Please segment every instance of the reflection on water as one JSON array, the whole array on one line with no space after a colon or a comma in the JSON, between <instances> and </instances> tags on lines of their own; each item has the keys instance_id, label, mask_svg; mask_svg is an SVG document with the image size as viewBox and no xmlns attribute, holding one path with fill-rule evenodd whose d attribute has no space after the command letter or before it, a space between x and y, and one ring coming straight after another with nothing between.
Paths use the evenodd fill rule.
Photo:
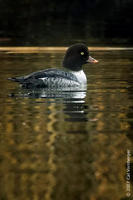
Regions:
<instances>
[{"instance_id":1,"label":"reflection on water","mask_svg":"<svg viewBox=\"0 0 133 200\"><path fill-rule=\"evenodd\" d=\"M67 89L67 91L64 87L64 90L59 89L59 90L41 89L36 90L36 89L31 90L27 89L23 90L22 89L17 93L13 93L9 94L10 97L15 98L28 98L37 99L41 98L52 99L52 103L53 103L57 104L62 103L64 108L62 111L62 112L67 114L70 117L63 120L69 120L84 121L88 118L84 117L85 114L84 109L85 100L84 100L86 96L86 91L78 90L77 91L71 90L72 88ZM35 102L38 103L44 103L44 101L40 100L42 101Z\"/></svg>"},{"instance_id":2,"label":"reflection on water","mask_svg":"<svg viewBox=\"0 0 133 200\"><path fill-rule=\"evenodd\" d=\"M75 200L80 199L87 200L128 199L126 195L126 171L127 149L133 152L133 137L132 133L133 123L133 67L132 51L126 51L122 52L114 51L99 52L95 52L95 57L100 61L98 65L92 66L86 65L85 70L88 80L88 84L87 91L48 91L44 90L36 91L27 91L23 90L15 83L10 82L6 80L8 77L26 74L41 69L51 67L59 67L63 54L46 54L1 56L0 81L0 178L0 199L6 199L10 200L19 199L38 199L55 200L64 199ZM130 186L132 190L133 178L131 174L130 182ZM131 170L132 168L132 156L131 158Z\"/></svg>"}]
</instances>

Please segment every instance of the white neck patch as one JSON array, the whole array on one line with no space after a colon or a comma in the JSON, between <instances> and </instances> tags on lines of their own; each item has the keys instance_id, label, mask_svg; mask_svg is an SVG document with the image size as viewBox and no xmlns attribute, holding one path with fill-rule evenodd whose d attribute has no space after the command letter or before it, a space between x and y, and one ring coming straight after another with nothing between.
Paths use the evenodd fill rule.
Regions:
<instances>
[{"instance_id":1,"label":"white neck patch","mask_svg":"<svg viewBox=\"0 0 133 200\"><path fill-rule=\"evenodd\" d=\"M77 72L73 71L71 73L75 75L77 78L79 83L82 84L86 84L87 83L87 79L85 74L83 70L81 70Z\"/></svg>"}]
</instances>

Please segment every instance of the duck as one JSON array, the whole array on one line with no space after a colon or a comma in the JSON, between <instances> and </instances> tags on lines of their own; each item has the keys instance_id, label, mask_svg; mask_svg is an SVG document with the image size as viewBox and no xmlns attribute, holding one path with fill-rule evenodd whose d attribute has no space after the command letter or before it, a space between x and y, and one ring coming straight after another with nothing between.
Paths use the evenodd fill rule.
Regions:
<instances>
[{"instance_id":1,"label":"duck","mask_svg":"<svg viewBox=\"0 0 133 200\"><path fill-rule=\"evenodd\" d=\"M27 75L18 77L12 77L7 79L16 82L17 82L24 88L31 88L29 89L36 88L52 88L50 89L59 88L69 88L74 87L85 86L87 83L87 79L85 74L83 70L83 65L89 63L98 63L98 60L95 59L91 57L88 48L85 44L81 43L78 43L71 46L67 49L62 62L63 68L61 69L51 68L35 72L33 72Z\"/></svg>"}]
</instances>

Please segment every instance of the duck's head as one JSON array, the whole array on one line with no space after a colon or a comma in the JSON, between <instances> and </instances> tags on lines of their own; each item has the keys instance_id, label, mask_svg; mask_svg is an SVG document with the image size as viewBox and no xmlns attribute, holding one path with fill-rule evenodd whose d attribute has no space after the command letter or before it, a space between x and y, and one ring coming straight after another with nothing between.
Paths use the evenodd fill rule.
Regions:
<instances>
[{"instance_id":1,"label":"duck's head","mask_svg":"<svg viewBox=\"0 0 133 200\"><path fill-rule=\"evenodd\" d=\"M64 57L63 64L64 67L73 71L78 71L82 69L82 65L86 64L90 62L91 63L97 63L98 61L93 58L89 55L89 51L87 46L86 45L81 43L82 44L78 43L80 44L75 44L71 46L68 48Z\"/></svg>"}]
</instances>

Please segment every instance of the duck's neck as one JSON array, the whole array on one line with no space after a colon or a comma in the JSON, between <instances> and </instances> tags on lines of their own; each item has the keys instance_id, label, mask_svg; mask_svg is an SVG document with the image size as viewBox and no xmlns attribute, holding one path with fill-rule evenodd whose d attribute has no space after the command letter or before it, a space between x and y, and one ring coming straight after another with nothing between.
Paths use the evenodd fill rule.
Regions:
<instances>
[{"instance_id":1,"label":"duck's neck","mask_svg":"<svg viewBox=\"0 0 133 200\"><path fill-rule=\"evenodd\" d=\"M78 82L82 84L86 84L87 83L87 79L85 74L83 70L79 70L81 71L71 71L71 73L75 75L77 78Z\"/></svg>"},{"instance_id":2,"label":"duck's neck","mask_svg":"<svg viewBox=\"0 0 133 200\"><path fill-rule=\"evenodd\" d=\"M73 60L68 59L64 59L63 62L63 67L69 70L75 71L76 72L82 70L82 64L78 62L76 63L77 62L73 62Z\"/></svg>"}]
</instances>

